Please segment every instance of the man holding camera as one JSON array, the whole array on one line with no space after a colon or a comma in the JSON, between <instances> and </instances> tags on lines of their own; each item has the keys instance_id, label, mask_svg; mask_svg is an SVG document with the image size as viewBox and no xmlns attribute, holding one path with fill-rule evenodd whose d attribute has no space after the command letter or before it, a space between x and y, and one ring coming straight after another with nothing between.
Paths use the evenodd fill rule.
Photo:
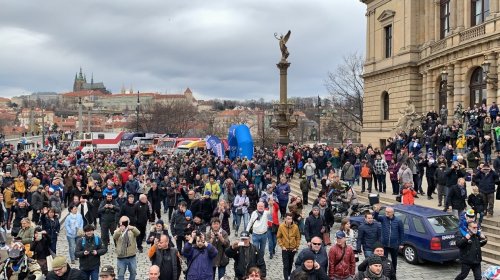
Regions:
<instances>
[{"instance_id":1,"label":"man holding camera","mask_svg":"<svg viewBox=\"0 0 500 280\"><path fill-rule=\"evenodd\" d=\"M87 224L83 229L85 233L83 237L79 238L76 242L76 247L75 256L79 258L79 265L81 271L86 275L85 279L98 280L99 276L100 260L100 256L101 256L107 253L107 247L102 245L102 241L98 236L93 233L95 229L93 225Z\"/></svg>"},{"instance_id":2,"label":"man holding camera","mask_svg":"<svg viewBox=\"0 0 500 280\"><path fill-rule=\"evenodd\" d=\"M137 260L136 256L137 248L136 239L140 232L136 227L129 225L129 220L127 216L122 216L119 221L119 228L114 231L113 238L115 242L116 246L117 263L118 273L118 280L124 280L124 276L127 269L128 268L130 275L129 280L135 280L137 267Z\"/></svg>"},{"instance_id":3,"label":"man holding camera","mask_svg":"<svg viewBox=\"0 0 500 280\"><path fill-rule=\"evenodd\" d=\"M216 279L220 279L224 276L226 271L226 267L229 262L229 258L226 256L225 251L230 245L229 235L226 231L221 228L221 222L218 217L214 217L211 221L211 227L209 231L208 238L208 243L212 244L216 248L218 252L217 256L213 259L213 271L215 276L216 269L218 269L218 273Z\"/></svg>"},{"instance_id":4,"label":"man holding camera","mask_svg":"<svg viewBox=\"0 0 500 280\"><path fill-rule=\"evenodd\" d=\"M180 255L176 248L169 246L170 242L170 239L167 235L163 234L158 238L154 238L154 243L152 247L148 250L148 256L151 261L153 266L157 266L160 268L159 275L159 280L170 280L168 279L178 280L180 276L181 272L181 266Z\"/></svg>"},{"instance_id":5,"label":"man holding camera","mask_svg":"<svg viewBox=\"0 0 500 280\"><path fill-rule=\"evenodd\" d=\"M109 244L109 232L115 232L116 226L116 215L120 210L120 209L116 201L114 201L112 194L108 192L104 201L102 201L99 207L98 212L100 215L101 233L103 242L107 247Z\"/></svg>"},{"instance_id":6,"label":"man holding camera","mask_svg":"<svg viewBox=\"0 0 500 280\"><path fill-rule=\"evenodd\" d=\"M200 280L213 279L214 275L212 266L213 260L217 255L218 253L216 248L205 240L205 234L199 231L194 231L189 235L185 237L188 241L183 248L182 255L186 257L188 262L188 267L186 277L186 279L195 280Z\"/></svg>"},{"instance_id":7,"label":"man holding camera","mask_svg":"<svg viewBox=\"0 0 500 280\"><path fill-rule=\"evenodd\" d=\"M234 267L235 275L238 280L243 280L247 274L249 268L254 267L258 267L261 272L263 277L267 276L266 275L266 265L264 260L264 256L257 247L250 243L250 235L248 231L243 231L240 235L240 241L235 241L230 247L226 249L226 255L230 258L234 258Z\"/></svg>"}]
</instances>

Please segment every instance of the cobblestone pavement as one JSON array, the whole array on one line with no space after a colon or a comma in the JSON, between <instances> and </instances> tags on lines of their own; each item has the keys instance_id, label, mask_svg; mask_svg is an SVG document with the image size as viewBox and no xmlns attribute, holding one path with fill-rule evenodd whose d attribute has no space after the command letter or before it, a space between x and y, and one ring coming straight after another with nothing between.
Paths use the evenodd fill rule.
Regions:
<instances>
[{"instance_id":1,"label":"cobblestone pavement","mask_svg":"<svg viewBox=\"0 0 500 280\"><path fill-rule=\"evenodd\" d=\"M397 273L398 279L404 280L409 279L437 279L439 280L454 279L460 270L460 264L455 262L441 264L425 263L418 265L413 265L406 263L401 255L398 260L398 268ZM277 255L270 259L267 245L265 259L268 275L267 280L283 280L282 269L283 265L281 257L281 251L278 247L276 250ZM148 271L151 263L147 257L147 252L148 246L144 243L144 253L138 253L138 264L137 279L142 280L147 279ZM107 254L101 257L101 266L110 264L116 268L116 262L115 247L111 243ZM68 255L68 244L65 235L64 228L59 235L57 247L58 253ZM233 265L234 263L232 259L227 267L227 274L232 277L234 276ZM332 230L332 235L337 230L339 225L335 224ZM301 249L305 247L305 240L303 237ZM162 220L167 221L167 215L163 214ZM306 206L306 213L310 212L310 206ZM231 235L231 242L237 238L233 235ZM472 271L467 279L473 279ZM488 265L483 264L483 272ZM78 262L72 266L78 268ZM99 229L95 232L99 235ZM128 272L125 277L128 279Z\"/></svg>"}]
</instances>

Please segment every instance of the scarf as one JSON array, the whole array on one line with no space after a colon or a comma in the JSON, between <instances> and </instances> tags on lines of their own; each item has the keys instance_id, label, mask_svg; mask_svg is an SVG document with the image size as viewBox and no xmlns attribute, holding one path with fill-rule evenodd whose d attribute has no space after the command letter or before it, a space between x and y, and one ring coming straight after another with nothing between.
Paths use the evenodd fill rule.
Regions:
<instances>
[{"instance_id":1,"label":"scarf","mask_svg":"<svg viewBox=\"0 0 500 280\"><path fill-rule=\"evenodd\" d=\"M120 250L120 255L122 256L126 256L128 245L129 247L130 243L128 232L128 229L126 229L122 235L123 239Z\"/></svg>"}]
</instances>

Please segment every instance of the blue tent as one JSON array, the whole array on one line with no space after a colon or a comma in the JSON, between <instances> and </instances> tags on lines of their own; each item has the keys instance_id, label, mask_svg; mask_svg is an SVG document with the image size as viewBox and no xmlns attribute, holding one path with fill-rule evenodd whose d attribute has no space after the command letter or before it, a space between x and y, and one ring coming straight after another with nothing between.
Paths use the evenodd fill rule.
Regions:
<instances>
[{"instance_id":1,"label":"blue tent","mask_svg":"<svg viewBox=\"0 0 500 280\"><path fill-rule=\"evenodd\" d=\"M237 156L241 158L245 157L249 159L253 159L253 144L252 135L250 134L250 130L247 125L242 124L240 125L234 125L229 128L229 134L227 138L229 143L230 149L229 158L233 159ZM233 144L229 141L234 141L232 138L233 136L236 140L236 147L237 145L236 153L233 153Z\"/></svg>"}]
</instances>

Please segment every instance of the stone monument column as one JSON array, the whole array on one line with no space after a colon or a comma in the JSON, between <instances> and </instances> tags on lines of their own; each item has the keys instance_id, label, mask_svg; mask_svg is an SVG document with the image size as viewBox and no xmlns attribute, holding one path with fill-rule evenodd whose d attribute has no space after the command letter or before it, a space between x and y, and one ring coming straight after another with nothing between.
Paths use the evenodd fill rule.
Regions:
<instances>
[{"instance_id":1,"label":"stone monument column","mask_svg":"<svg viewBox=\"0 0 500 280\"><path fill-rule=\"evenodd\" d=\"M463 67L461 62L458 60L455 64L454 70L454 74L453 95L453 110L456 110L455 109L458 104L462 104L462 106L464 105L463 96Z\"/></svg>"}]
</instances>

